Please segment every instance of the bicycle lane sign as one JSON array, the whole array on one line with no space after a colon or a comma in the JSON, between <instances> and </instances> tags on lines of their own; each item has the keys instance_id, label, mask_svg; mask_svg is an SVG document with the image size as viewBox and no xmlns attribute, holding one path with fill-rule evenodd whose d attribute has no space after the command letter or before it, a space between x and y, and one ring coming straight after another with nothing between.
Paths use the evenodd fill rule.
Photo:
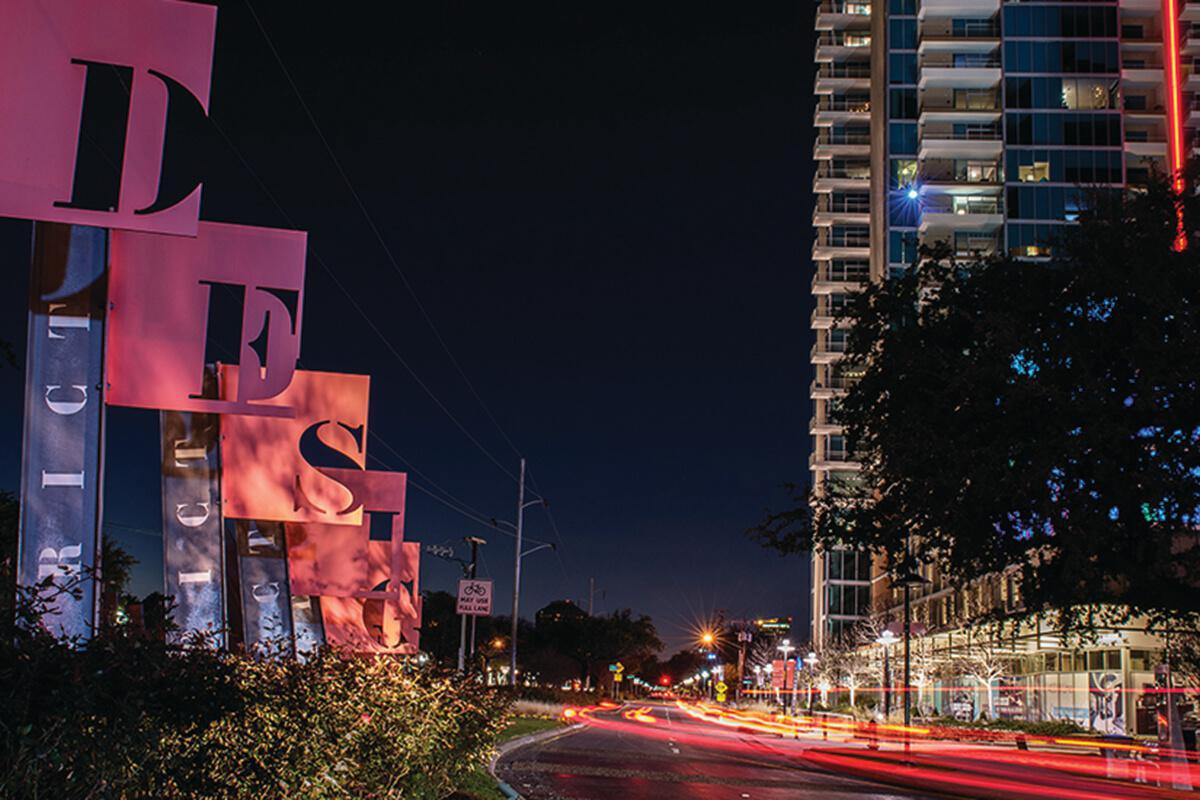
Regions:
<instances>
[{"instance_id":1,"label":"bicycle lane sign","mask_svg":"<svg viewBox=\"0 0 1200 800\"><path fill-rule=\"evenodd\" d=\"M457 613L461 615L480 616L487 616L491 614L492 608L492 580L485 580L463 579L458 582L457 607Z\"/></svg>"}]
</instances>

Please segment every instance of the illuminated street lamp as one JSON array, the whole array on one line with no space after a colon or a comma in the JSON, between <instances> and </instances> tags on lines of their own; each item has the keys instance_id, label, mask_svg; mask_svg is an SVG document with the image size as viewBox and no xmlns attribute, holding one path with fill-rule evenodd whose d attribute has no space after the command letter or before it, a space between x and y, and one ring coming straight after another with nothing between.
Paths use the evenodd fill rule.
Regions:
<instances>
[{"instance_id":1,"label":"illuminated street lamp","mask_svg":"<svg viewBox=\"0 0 1200 800\"><path fill-rule=\"evenodd\" d=\"M783 684L783 692L787 693L789 688L787 684L787 666L791 653L797 649L791 644L790 639L784 638L776 648L783 654L784 667ZM795 676L793 670L793 677L791 689L791 700L792 714L795 710Z\"/></svg>"},{"instance_id":2,"label":"illuminated street lamp","mask_svg":"<svg viewBox=\"0 0 1200 800\"><path fill-rule=\"evenodd\" d=\"M809 715L811 716L814 711L814 697L815 675L815 667L818 662L818 658L816 652L809 652L807 656L804 660L809 669L810 680L809 681Z\"/></svg>"}]
</instances>

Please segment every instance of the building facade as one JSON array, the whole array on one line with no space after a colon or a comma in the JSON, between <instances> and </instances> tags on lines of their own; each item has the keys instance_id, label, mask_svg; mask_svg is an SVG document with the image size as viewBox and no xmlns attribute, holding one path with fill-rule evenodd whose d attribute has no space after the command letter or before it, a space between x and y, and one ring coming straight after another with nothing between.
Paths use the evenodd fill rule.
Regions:
<instances>
[{"instance_id":1,"label":"building facade","mask_svg":"<svg viewBox=\"0 0 1200 800\"><path fill-rule=\"evenodd\" d=\"M944 242L961 258L1004 253L1031 259L1048 257L1056 231L1078 217L1083 188L1118 191L1145 181L1154 169L1170 174L1182 167L1184 147L1200 113L1191 93L1199 87L1200 36L1189 37L1191 23L1200 21L1200 2L1157 0L1014 2L1007 0L821 0L817 5L813 279L813 364L810 472L817 493L832 482L858 483L858 466L831 412L858 376L840 365L848 334L837 318L855 290L913 264L919 245ZM888 602L886 579L869 558L849 552L826 552L812 557L812 641L818 648Z\"/></svg>"}]
</instances>

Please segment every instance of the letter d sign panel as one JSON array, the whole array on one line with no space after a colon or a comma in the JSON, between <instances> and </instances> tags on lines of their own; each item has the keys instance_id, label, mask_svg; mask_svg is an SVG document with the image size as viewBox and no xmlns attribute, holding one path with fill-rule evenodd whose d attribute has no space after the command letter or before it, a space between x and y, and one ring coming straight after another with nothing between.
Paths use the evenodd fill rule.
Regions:
<instances>
[{"instance_id":1,"label":"letter d sign panel","mask_svg":"<svg viewBox=\"0 0 1200 800\"><path fill-rule=\"evenodd\" d=\"M207 112L217 9L207 5L177 0L1 0L0 5L0 216L192 236L196 234L200 196L195 154L186 152L190 137L184 129L201 126Z\"/></svg>"}]
</instances>

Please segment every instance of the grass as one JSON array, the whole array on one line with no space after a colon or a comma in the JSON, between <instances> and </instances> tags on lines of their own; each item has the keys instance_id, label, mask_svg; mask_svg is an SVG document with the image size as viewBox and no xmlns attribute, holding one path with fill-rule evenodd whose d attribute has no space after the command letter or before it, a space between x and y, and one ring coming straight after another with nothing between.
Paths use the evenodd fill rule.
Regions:
<instances>
[{"instance_id":1,"label":"grass","mask_svg":"<svg viewBox=\"0 0 1200 800\"><path fill-rule=\"evenodd\" d=\"M506 800L505 796L499 789L495 780L484 767L479 767L466 775L462 781L456 786L455 791L448 800Z\"/></svg>"},{"instance_id":2,"label":"grass","mask_svg":"<svg viewBox=\"0 0 1200 800\"><path fill-rule=\"evenodd\" d=\"M498 788L495 780L484 767L480 767L470 773L456 786L455 791L448 800L505 800L505 796ZM560 727L563 723L557 719L517 716L509 724L498 736L498 744L523 736Z\"/></svg>"},{"instance_id":3,"label":"grass","mask_svg":"<svg viewBox=\"0 0 1200 800\"><path fill-rule=\"evenodd\" d=\"M500 734L498 742L502 743L523 736L560 727L562 723L557 719L551 719L531 717L515 717Z\"/></svg>"}]
</instances>

